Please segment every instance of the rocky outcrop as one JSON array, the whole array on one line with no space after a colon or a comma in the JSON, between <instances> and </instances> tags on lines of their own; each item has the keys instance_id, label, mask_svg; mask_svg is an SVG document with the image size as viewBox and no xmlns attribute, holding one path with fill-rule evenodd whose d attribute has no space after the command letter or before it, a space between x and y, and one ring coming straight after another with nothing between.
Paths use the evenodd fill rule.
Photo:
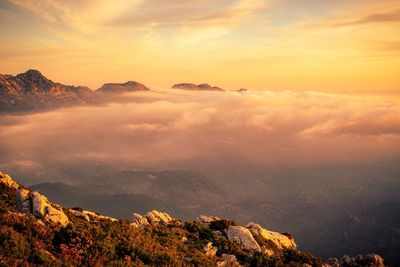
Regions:
<instances>
[{"instance_id":1,"label":"rocky outcrop","mask_svg":"<svg viewBox=\"0 0 400 267\"><path fill-rule=\"evenodd\" d=\"M246 225L246 226L250 231L254 237L259 237L267 241L269 241L273 243L279 249L297 249L297 246L294 240L283 234L267 230L262 227L258 224L251 222Z\"/></svg>"},{"instance_id":2,"label":"rocky outcrop","mask_svg":"<svg viewBox=\"0 0 400 267\"><path fill-rule=\"evenodd\" d=\"M2 184L7 187L12 187L10 188L18 189L20 187L19 184L12 180L12 178L8 175L0 171L0 184Z\"/></svg>"},{"instance_id":3,"label":"rocky outcrop","mask_svg":"<svg viewBox=\"0 0 400 267\"><path fill-rule=\"evenodd\" d=\"M37 192L32 192L28 189L24 188L16 182L8 175L0 171L0 182L1 184L10 188L15 189L16 205L19 212L31 214L37 218L46 220L47 221L60 224L64 226L68 224L69 220L61 207L57 205L51 203L46 197L42 195Z\"/></svg>"},{"instance_id":4,"label":"rocky outcrop","mask_svg":"<svg viewBox=\"0 0 400 267\"><path fill-rule=\"evenodd\" d=\"M366 255L359 255L355 257L350 257L346 255L342 257L340 261L336 258L332 258L328 259L327 263L329 266L336 267L357 267L362 266L381 267L385 267L385 265L384 261L382 257L376 254L368 254Z\"/></svg>"},{"instance_id":5,"label":"rocky outcrop","mask_svg":"<svg viewBox=\"0 0 400 267\"><path fill-rule=\"evenodd\" d=\"M210 224L211 222L221 220L219 217L203 215L201 215L195 220L198 222L204 224Z\"/></svg>"},{"instance_id":6,"label":"rocky outcrop","mask_svg":"<svg viewBox=\"0 0 400 267\"><path fill-rule=\"evenodd\" d=\"M81 218L87 221L88 222L90 222L91 221L89 216L83 211L71 209L72 210L68 210L75 216Z\"/></svg>"},{"instance_id":7,"label":"rocky outcrop","mask_svg":"<svg viewBox=\"0 0 400 267\"><path fill-rule=\"evenodd\" d=\"M102 93L116 93L118 94L126 92L143 91L149 91L150 89L144 85L140 83L133 81L129 81L125 83L106 83L95 92Z\"/></svg>"},{"instance_id":8,"label":"rocky outcrop","mask_svg":"<svg viewBox=\"0 0 400 267\"><path fill-rule=\"evenodd\" d=\"M133 213L133 220L136 225L141 226L146 226L150 225L146 217L143 216L137 213Z\"/></svg>"},{"instance_id":9,"label":"rocky outcrop","mask_svg":"<svg viewBox=\"0 0 400 267\"><path fill-rule=\"evenodd\" d=\"M261 248L260 246L254 238L250 231L246 228L241 226L229 226L229 228L227 232L228 239L231 241L235 241L241 244L247 250L252 251L256 251L261 252Z\"/></svg>"},{"instance_id":10,"label":"rocky outcrop","mask_svg":"<svg viewBox=\"0 0 400 267\"><path fill-rule=\"evenodd\" d=\"M118 219L108 216L106 216L90 211L83 210L81 213L82 213L82 219L83 217L86 221L88 217L89 219L89 221L95 222L107 220L105 221L118 221Z\"/></svg>"},{"instance_id":11,"label":"rocky outcrop","mask_svg":"<svg viewBox=\"0 0 400 267\"><path fill-rule=\"evenodd\" d=\"M36 70L29 70L24 73L19 74L15 76L9 75L0 75L0 112L21 111L27 111L52 108L66 106L91 103L95 102L95 95L93 91L86 87L80 86L69 86L54 82L48 79Z\"/></svg>"},{"instance_id":12,"label":"rocky outcrop","mask_svg":"<svg viewBox=\"0 0 400 267\"><path fill-rule=\"evenodd\" d=\"M17 201L17 206L20 212L29 213L33 215L37 218L46 220L50 222L60 224L66 226L69 222L68 218L60 206L51 203L46 197L42 195L37 192L32 192L26 189L21 189L17 191L16 197Z\"/></svg>"},{"instance_id":13,"label":"rocky outcrop","mask_svg":"<svg viewBox=\"0 0 400 267\"><path fill-rule=\"evenodd\" d=\"M173 89L179 89L190 90L209 91L224 91L224 90L218 87L214 86L212 86L206 83L197 85L192 83L180 83L172 86Z\"/></svg>"},{"instance_id":14,"label":"rocky outcrop","mask_svg":"<svg viewBox=\"0 0 400 267\"><path fill-rule=\"evenodd\" d=\"M161 223L166 225L171 224L174 220L171 216L166 213L154 210L153 210L146 213L146 217L148 222L153 225Z\"/></svg>"},{"instance_id":15,"label":"rocky outcrop","mask_svg":"<svg viewBox=\"0 0 400 267\"><path fill-rule=\"evenodd\" d=\"M145 216L143 216L137 213L133 213L133 224L139 227L142 227L150 225L156 225L160 224L167 225L178 222L179 221L173 218L169 215L169 214L155 210L154 210L147 212Z\"/></svg>"}]
</instances>

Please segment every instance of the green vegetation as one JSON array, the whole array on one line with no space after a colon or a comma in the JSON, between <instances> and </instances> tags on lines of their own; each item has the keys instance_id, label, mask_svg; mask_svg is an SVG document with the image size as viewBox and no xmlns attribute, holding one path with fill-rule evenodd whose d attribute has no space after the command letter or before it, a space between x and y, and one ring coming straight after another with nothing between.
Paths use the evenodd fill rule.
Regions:
<instances>
[{"instance_id":1,"label":"green vegetation","mask_svg":"<svg viewBox=\"0 0 400 267\"><path fill-rule=\"evenodd\" d=\"M147 266L216 266L217 261L221 260L222 254L228 254L235 255L239 262L246 266L274 266L295 265L301 263L307 263L313 266L320 266L321 262L313 256L295 251L282 251L274 257L268 257L264 254L247 251L239 243L227 240L225 231L231 225L235 225L234 221L224 220L215 221L208 226L195 222L180 223L165 225L152 225L140 227L127 220L112 221L106 220L88 222L83 218L78 217L66 210L71 223L64 227L39 220L31 215L19 213L16 208L15 190L0 185L0 266ZM207 256L203 250L204 246L210 242L218 249L216 256ZM73 209L83 211L80 207ZM259 243L270 247L270 244Z\"/></svg>"}]
</instances>

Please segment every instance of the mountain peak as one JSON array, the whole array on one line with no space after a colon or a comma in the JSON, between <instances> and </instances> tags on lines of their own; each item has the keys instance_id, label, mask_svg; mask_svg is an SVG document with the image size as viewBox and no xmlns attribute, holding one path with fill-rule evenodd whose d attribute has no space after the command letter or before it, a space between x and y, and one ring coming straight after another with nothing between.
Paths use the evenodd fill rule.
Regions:
<instances>
[{"instance_id":1,"label":"mountain peak","mask_svg":"<svg viewBox=\"0 0 400 267\"><path fill-rule=\"evenodd\" d=\"M198 84L198 85L191 83L180 83L172 86L173 89L179 89L190 90L209 91L224 91L224 90L216 86L212 86L206 83Z\"/></svg>"},{"instance_id":2,"label":"mountain peak","mask_svg":"<svg viewBox=\"0 0 400 267\"><path fill-rule=\"evenodd\" d=\"M15 75L17 76L7 75L0 75L0 112L26 111L53 108L64 106L73 106L71 105L90 103L95 100L95 96L90 89L82 87L69 86L54 82L47 78L39 71L35 69L30 69L25 72Z\"/></svg>"},{"instance_id":3,"label":"mountain peak","mask_svg":"<svg viewBox=\"0 0 400 267\"><path fill-rule=\"evenodd\" d=\"M36 75L43 76L41 72L38 70L34 69L30 69L28 70L23 74Z\"/></svg>"},{"instance_id":4,"label":"mountain peak","mask_svg":"<svg viewBox=\"0 0 400 267\"><path fill-rule=\"evenodd\" d=\"M130 80L124 83L107 83L97 90L98 92L107 93L120 93L136 91L149 91L150 89L143 84L140 83L135 81Z\"/></svg>"},{"instance_id":5,"label":"mountain peak","mask_svg":"<svg viewBox=\"0 0 400 267\"><path fill-rule=\"evenodd\" d=\"M27 78L34 79L48 80L41 72L35 69L30 69L26 71L26 72L18 74L17 77L23 77Z\"/></svg>"},{"instance_id":6,"label":"mountain peak","mask_svg":"<svg viewBox=\"0 0 400 267\"><path fill-rule=\"evenodd\" d=\"M33 69L29 69L29 70L23 73L21 73L15 76L15 78L20 80L25 84L31 89L34 86L45 90L50 88L55 85L54 84L51 80L47 79L40 71Z\"/></svg>"}]
</instances>

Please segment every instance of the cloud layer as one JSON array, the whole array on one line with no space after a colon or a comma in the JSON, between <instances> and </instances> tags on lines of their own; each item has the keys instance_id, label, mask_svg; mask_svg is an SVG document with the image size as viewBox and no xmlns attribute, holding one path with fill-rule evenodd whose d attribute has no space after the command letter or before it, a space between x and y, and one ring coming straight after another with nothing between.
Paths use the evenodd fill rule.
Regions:
<instances>
[{"instance_id":1,"label":"cloud layer","mask_svg":"<svg viewBox=\"0 0 400 267\"><path fill-rule=\"evenodd\" d=\"M210 168L231 168L247 166L297 167L322 164L355 163L365 164L377 160L392 160L400 155L400 110L397 102L369 97L347 96L310 92L305 93L281 92L238 93L234 92L221 93L205 92L160 92L138 93L123 96L124 100L102 106L68 108L50 112L19 116L0 116L0 169L11 170L39 176L48 175L59 178L75 169L89 169L96 166L108 166L115 169L150 168L157 169L192 168L206 170Z\"/></svg>"}]
</instances>

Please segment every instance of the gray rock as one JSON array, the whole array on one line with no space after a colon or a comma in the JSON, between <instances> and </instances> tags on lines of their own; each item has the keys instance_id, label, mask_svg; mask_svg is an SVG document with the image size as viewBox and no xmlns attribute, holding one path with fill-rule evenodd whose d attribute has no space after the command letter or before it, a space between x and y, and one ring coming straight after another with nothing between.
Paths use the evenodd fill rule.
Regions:
<instances>
[{"instance_id":1,"label":"gray rock","mask_svg":"<svg viewBox=\"0 0 400 267\"><path fill-rule=\"evenodd\" d=\"M141 226L141 227L149 225L149 223L146 217L144 217L141 215L137 213L133 213L133 221L137 226Z\"/></svg>"},{"instance_id":2,"label":"gray rock","mask_svg":"<svg viewBox=\"0 0 400 267\"><path fill-rule=\"evenodd\" d=\"M42 195L37 192L32 192L26 189L21 189L16 192L17 207L20 212L27 213L31 214L37 218L46 220L53 223L57 223L65 226L69 223L69 219L62 209L57 205L51 203L46 197Z\"/></svg>"},{"instance_id":3,"label":"gray rock","mask_svg":"<svg viewBox=\"0 0 400 267\"><path fill-rule=\"evenodd\" d=\"M228 238L231 241L235 241L243 245L246 250L253 251L257 251L261 252L261 250L260 246L256 241L251 233L247 228L240 226L229 226L229 228L227 232Z\"/></svg>"},{"instance_id":4,"label":"gray rock","mask_svg":"<svg viewBox=\"0 0 400 267\"><path fill-rule=\"evenodd\" d=\"M167 225L173 223L174 219L169 215L166 213L155 210L153 210L148 212L147 212L145 216L148 222L153 225L159 224L161 223Z\"/></svg>"},{"instance_id":5,"label":"gray rock","mask_svg":"<svg viewBox=\"0 0 400 267\"><path fill-rule=\"evenodd\" d=\"M222 220L219 217L203 215L201 215L195 220L198 222L204 224L208 224L214 221Z\"/></svg>"},{"instance_id":6,"label":"gray rock","mask_svg":"<svg viewBox=\"0 0 400 267\"><path fill-rule=\"evenodd\" d=\"M30 191L26 189L19 189L21 190L17 190L16 195L17 205L17 209L21 212L27 213L31 213L32 212L31 207Z\"/></svg>"},{"instance_id":7,"label":"gray rock","mask_svg":"<svg viewBox=\"0 0 400 267\"><path fill-rule=\"evenodd\" d=\"M245 226L249 229L253 236L261 238L267 241L271 241L273 243L278 247L276 248L282 249L286 248L287 249L297 249L297 246L293 239L291 239L287 236L280 233L267 230L262 227L258 224L251 222Z\"/></svg>"}]
</instances>

